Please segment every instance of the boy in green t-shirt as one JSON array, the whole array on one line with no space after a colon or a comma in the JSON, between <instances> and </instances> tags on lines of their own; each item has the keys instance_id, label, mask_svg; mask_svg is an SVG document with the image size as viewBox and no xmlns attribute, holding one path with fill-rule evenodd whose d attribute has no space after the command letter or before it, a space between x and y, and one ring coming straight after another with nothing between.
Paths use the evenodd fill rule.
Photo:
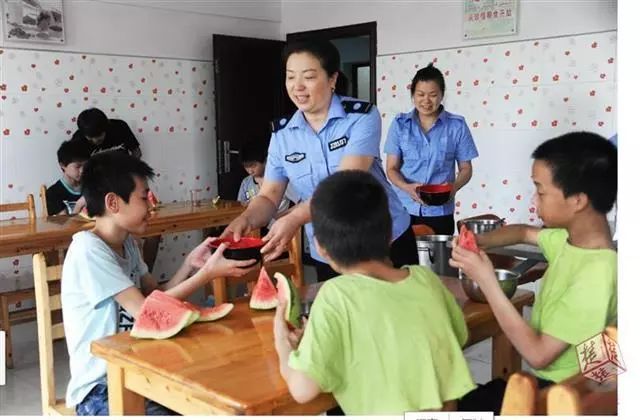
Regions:
<instances>
[{"instance_id":1,"label":"boy in green t-shirt","mask_svg":"<svg viewBox=\"0 0 640 420\"><path fill-rule=\"evenodd\" d=\"M478 236L478 244L483 249L520 243L538 245L549 263L533 308L530 324L525 321L499 288L491 262L483 251L477 254L457 246L453 249L451 265L460 268L479 285L486 297L502 329L521 355L531 365L542 386L564 380L580 372L576 345L603 331L606 326L617 323L617 257L606 216L615 202L617 193L617 150L611 143L596 134L585 132L573 132L550 140L540 145L533 153L532 179L536 188L535 205L539 216L546 227L542 229L526 225L512 225ZM465 405L465 409L483 409ZM496 397L501 401L503 394Z\"/></svg>"},{"instance_id":2,"label":"boy in green t-shirt","mask_svg":"<svg viewBox=\"0 0 640 420\"><path fill-rule=\"evenodd\" d=\"M311 201L311 214L317 248L321 255L340 276L326 282L318 292L300 342L290 335L284 320L282 303L278 306L274 323L275 346L279 357L281 373L294 399L301 403L308 402L322 392L331 392L344 412L349 415L402 414L407 411L450 409L456 407L450 403L475 388L462 349L468 334L462 311L452 295L433 272L421 266L408 266L398 269L394 268L389 258L391 238L391 222L385 190L373 176L366 171L339 171L319 183Z\"/></svg>"}]
</instances>

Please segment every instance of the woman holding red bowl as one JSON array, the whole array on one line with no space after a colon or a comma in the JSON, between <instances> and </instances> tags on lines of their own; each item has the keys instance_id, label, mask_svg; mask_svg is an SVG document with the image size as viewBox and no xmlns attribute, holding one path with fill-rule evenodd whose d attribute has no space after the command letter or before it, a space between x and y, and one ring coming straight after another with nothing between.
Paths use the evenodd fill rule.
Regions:
<instances>
[{"instance_id":1,"label":"woman holding red bowl","mask_svg":"<svg viewBox=\"0 0 640 420\"><path fill-rule=\"evenodd\" d=\"M411 112L398 114L393 120L389 129L384 150L387 155L386 167L388 176L404 206L411 215L412 224L424 224L429 226L438 234L450 235L454 233L455 226L453 218L455 195L472 178L472 159L479 155L468 126L462 116L445 111L442 102L445 90L445 82L441 71L430 64L416 72L411 84L411 97L415 107ZM427 197L444 195L450 189L450 194L445 204L440 204L438 200L429 201ZM456 162L459 171L456 176Z\"/></svg>"}]
</instances>

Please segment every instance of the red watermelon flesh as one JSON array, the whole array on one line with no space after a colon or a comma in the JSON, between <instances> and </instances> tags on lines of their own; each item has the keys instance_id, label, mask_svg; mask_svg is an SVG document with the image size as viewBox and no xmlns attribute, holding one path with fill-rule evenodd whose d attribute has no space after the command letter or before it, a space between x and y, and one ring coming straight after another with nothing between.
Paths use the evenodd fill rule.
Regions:
<instances>
[{"instance_id":1,"label":"red watermelon flesh","mask_svg":"<svg viewBox=\"0 0 640 420\"><path fill-rule=\"evenodd\" d=\"M209 308L199 307L200 317L195 322L201 322L214 321L220 319L224 317L230 313L234 306L232 303L222 303L222 304Z\"/></svg>"},{"instance_id":2,"label":"red watermelon flesh","mask_svg":"<svg viewBox=\"0 0 640 420\"><path fill-rule=\"evenodd\" d=\"M264 267L262 267L256 284L253 289L249 305L251 309L266 310L277 308L278 300L278 292Z\"/></svg>"},{"instance_id":3,"label":"red watermelon flesh","mask_svg":"<svg viewBox=\"0 0 640 420\"><path fill-rule=\"evenodd\" d=\"M157 198L154 193L150 190L149 190L147 194L147 199L151 207L153 208L157 207L158 203L159 203Z\"/></svg>"},{"instance_id":4,"label":"red watermelon flesh","mask_svg":"<svg viewBox=\"0 0 640 420\"><path fill-rule=\"evenodd\" d=\"M156 290L149 295L145 300L137 316L131 331L131 336L137 338L145 338L162 339L172 337L188 325L193 317L194 312L180 301L160 291Z\"/></svg>"},{"instance_id":5,"label":"red watermelon flesh","mask_svg":"<svg viewBox=\"0 0 640 420\"><path fill-rule=\"evenodd\" d=\"M462 248L478 253L479 251L475 235L472 231L468 230L466 226L462 225L460 231L459 240L458 238L458 243Z\"/></svg>"}]
</instances>

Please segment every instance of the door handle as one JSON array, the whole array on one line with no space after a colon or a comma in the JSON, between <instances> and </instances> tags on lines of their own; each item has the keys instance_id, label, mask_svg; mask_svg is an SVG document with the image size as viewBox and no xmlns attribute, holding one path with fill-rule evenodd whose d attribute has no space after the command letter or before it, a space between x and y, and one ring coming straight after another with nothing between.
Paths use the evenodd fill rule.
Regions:
<instances>
[{"instance_id":1,"label":"door handle","mask_svg":"<svg viewBox=\"0 0 640 420\"><path fill-rule=\"evenodd\" d=\"M230 141L222 141L223 148L222 159L222 166L223 170L222 173L229 173L231 170L231 155L239 156L240 153L239 150L231 149Z\"/></svg>"}]
</instances>

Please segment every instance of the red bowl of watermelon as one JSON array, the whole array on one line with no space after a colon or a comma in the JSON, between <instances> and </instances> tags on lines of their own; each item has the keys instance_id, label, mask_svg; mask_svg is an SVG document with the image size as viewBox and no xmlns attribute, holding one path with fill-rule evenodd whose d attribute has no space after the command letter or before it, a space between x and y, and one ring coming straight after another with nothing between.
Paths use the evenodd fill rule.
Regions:
<instances>
[{"instance_id":1,"label":"red bowl of watermelon","mask_svg":"<svg viewBox=\"0 0 640 420\"><path fill-rule=\"evenodd\" d=\"M426 184L420 186L416 188L416 190L421 199L428 205L435 206L439 206L445 204L450 198L452 188L452 184Z\"/></svg>"},{"instance_id":2,"label":"red bowl of watermelon","mask_svg":"<svg viewBox=\"0 0 640 420\"><path fill-rule=\"evenodd\" d=\"M217 249L222 243L228 244L228 247L224 250L223 255L225 258L235 260L248 260L255 259L257 264L261 259L260 249L264 246L264 242L260 238L248 237L242 237L239 241L234 241L232 237L227 237L225 238L219 238L211 242L209 246L213 249Z\"/></svg>"}]
</instances>

